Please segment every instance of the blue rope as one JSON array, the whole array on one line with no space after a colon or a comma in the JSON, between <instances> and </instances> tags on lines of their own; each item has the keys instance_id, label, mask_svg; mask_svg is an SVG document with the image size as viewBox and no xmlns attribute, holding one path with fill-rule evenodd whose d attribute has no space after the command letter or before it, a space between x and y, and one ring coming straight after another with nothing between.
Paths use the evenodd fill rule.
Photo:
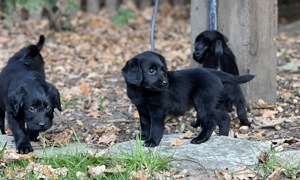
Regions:
<instances>
[{"instance_id":1,"label":"blue rope","mask_svg":"<svg viewBox=\"0 0 300 180\"><path fill-rule=\"evenodd\" d=\"M153 12L151 26L150 40L151 44L151 51L154 52L155 52L154 37L155 24L157 11L158 9L159 0L155 0L155 6Z\"/></svg>"},{"instance_id":2,"label":"blue rope","mask_svg":"<svg viewBox=\"0 0 300 180\"><path fill-rule=\"evenodd\" d=\"M209 0L209 30L217 30L217 0Z\"/></svg>"}]
</instances>

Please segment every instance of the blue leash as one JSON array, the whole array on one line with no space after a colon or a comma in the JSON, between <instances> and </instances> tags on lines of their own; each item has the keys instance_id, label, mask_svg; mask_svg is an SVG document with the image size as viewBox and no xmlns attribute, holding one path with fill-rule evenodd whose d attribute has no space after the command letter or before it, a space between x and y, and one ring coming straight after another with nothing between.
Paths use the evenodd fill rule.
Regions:
<instances>
[{"instance_id":1,"label":"blue leash","mask_svg":"<svg viewBox=\"0 0 300 180\"><path fill-rule=\"evenodd\" d=\"M217 0L209 0L209 30L217 30Z\"/></svg>"},{"instance_id":2,"label":"blue leash","mask_svg":"<svg viewBox=\"0 0 300 180\"><path fill-rule=\"evenodd\" d=\"M155 24L157 12L158 8L159 0L155 0L155 6L153 12L151 26L150 40L151 44L151 51L154 52L155 52L154 37Z\"/></svg>"}]
</instances>

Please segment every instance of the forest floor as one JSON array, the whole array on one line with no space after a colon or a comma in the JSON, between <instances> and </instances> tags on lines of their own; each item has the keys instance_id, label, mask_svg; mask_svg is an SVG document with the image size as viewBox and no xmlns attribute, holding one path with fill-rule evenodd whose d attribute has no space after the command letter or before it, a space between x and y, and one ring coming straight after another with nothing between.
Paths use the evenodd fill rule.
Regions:
<instances>
[{"instance_id":1,"label":"forest floor","mask_svg":"<svg viewBox=\"0 0 300 180\"><path fill-rule=\"evenodd\" d=\"M150 28L152 12L152 7L141 11L131 7L136 12L136 18L131 20L122 27L115 26L112 21L112 16L103 11L96 15L91 15L81 12L76 13L71 20L72 30L57 32L49 30L49 24L47 19L35 21L31 20L13 24L9 29L0 23L0 68L4 67L9 57L23 47L31 43L36 43L40 34L45 34L46 42L42 52L45 61L46 77L47 81L54 83L61 93L63 111L56 115L53 127L46 132L47 143L50 147L53 143L64 144L75 140L74 132L79 137L81 141L96 147L107 147L119 142L133 139L139 129L138 113L126 95L126 87L121 72L125 62L137 54L150 49ZM279 147L285 149L300 149L300 65L300 35L287 35L281 32L277 38L278 58L273 60L275 64L277 60L277 102L273 104L268 104L261 100L249 103L249 118L253 124L252 128L241 127L234 113L232 113L232 119L230 136L256 140L262 140L272 142L274 148ZM181 69L190 67L191 61L191 30L189 16L189 7L173 8L167 5L161 5L157 19L155 39L156 51L166 57L169 70ZM191 111L184 116L177 118L171 118L166 121L165 134L176 133L182 131L195 131L190 125L195 118L195 113Z\"/></svg>"}]
</instances>

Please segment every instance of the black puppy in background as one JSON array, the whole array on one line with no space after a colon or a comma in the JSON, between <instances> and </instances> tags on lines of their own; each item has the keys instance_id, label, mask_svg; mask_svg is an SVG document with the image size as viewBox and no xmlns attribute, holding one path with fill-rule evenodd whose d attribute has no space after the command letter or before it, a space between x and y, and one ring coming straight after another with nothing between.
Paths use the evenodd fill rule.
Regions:
<instances>
[{"instance_id":1,"label":"black puppy in background","mask_svg":"<svg viewBox=\"0 0 300 180\"><path fill-rule=\"evenodd\" d=\"M226 36L217 31L204 31L198 35L195 41L194 47L195 49L193 55L194 60L203 65L204 68L211 68L219 70L235 75L239 75L239 72L234 55L230 48L227 45L228 40ZM233 109L232 108L233 104L236 108L237 113L242 125L252 126L247 117L247 112L245 107L246 102L243 94L241 89L239 85L225 85L223 95L223 104L230 113Z\"/></svg>"},{"instance_id":2,"label":"black puppy in background","mask_svg":"<svg viewBox=\"0 0 300 180\"><path fill-rule=\"evenodd\" d=\"M0 75L0 125L1 133L5 135L5 126L4 119L6 113L9 126L13 134L18 153L25 154L33 151L30 140L36 140L39 132L49 129L52 125L54 107L61 111L60 95L57 89L51 84L45 81L44 64L43 58L40 54L40 50L43 48L44 38L42 35L37 45L30 45L22 49L11 58L9 60L6 67L5 66Z\"/></svg>"},{"instance_id":3,"label":"black puppy in background","mask_svg":"<svg viewBox=\"0 0 300 180\"><path fill-rule=\"evenodd\" d=\"M145 140L144 146L157 146L160 142L163 135L165 117L169 115L174 116L184 115L190 108L194 107L197 112L197 120L195 124L202 126L202 131L196 138L192 139L191 143L198 144L207 141L210 137L216 125L220 128L219 135L228 135L230 123L230 119L226 110L223 106L218 103L223 89L223 83L238 84L250 81L254 76L250 75L240 76L236 76L212 69L204 68L193 68L175 71L167 71L167 66L164 57L154 52L144 52L134 57L128 61L122 70L122 73L125 79L127 87L127 92L128 96L136 107L139 113L142 133L142 140Z\"/></svg>"}]
</instances>

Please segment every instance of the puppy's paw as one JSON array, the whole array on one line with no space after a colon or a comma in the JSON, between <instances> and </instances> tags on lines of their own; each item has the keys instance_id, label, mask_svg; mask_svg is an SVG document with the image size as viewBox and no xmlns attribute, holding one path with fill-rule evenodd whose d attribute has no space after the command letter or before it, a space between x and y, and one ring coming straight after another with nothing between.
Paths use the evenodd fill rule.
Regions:
<instances>
[{"instance_id":1,"label":"puppy's paw","mask_svg":"<svg viewBox=\"0 0 300 180\"><path fill-rule=\"evenodd\" d=\"M198 124L197 121L195 121L191 123L191 126L194 128L196 128L200 126L199 122Z\"/></svg>"},{"instance_id":2,"label":"puppy's paw","mask_svg":"<svg viewBox=\"0 0 300 180\"><path fill-rule=\"evenodd\" d=\"M191 141L192 144L198 144L208 141L204 139L203 139L193 138Z\"/></svg>"},{"instance_id":3,"label":"puppy's paw","mask_svg":"<svg viewBox=\"0 0 300 180\"><path fill-rule=\"evenodd\" d=\"M155 142L151 140L147 140L144 142L144 146L147 147L155 147L160 143Z\"/></svg>"},{"instance_id":4,"label":"puppy's paw","mask_svg":"<svg viewBox=\"0 0 300 180\"><path fill-rule=\"evenodd\" d=\"M147 133L143 133L142 131L141 140L145 140L149 139L150 135Z\"/></svg>"},{"instance_id":5,"label":"puppy's paw","mask_svg":"<svg viewBox=\"0 0 300 180\"><path fill-rule=\"evenodd\" d=\"M246 118L240 118L240 122L241 126L246 126L251 127L251 122L248 122L250 121Z\"/></svg>"},{"instance_id":6,"label":"puppy's paw","mask_svg":"<svg viewBox=\"0 0 300 180\"><path fill-rule=\"evenodd\" d=\"M21 143L17 146L17 150L19 154L28 154L29 152L33 152L33 149L30 143Z\"/></svg>"},{"instance_id":7,"label":"puppy's paw","mask_svg":"<svg viewBox=\"0 0 300 180\"><path fill-rule=\"evenodd\" d=\"M251 127L251 122L247 121L249 122L245 122L241 123L242 126L246 126Z\"/></svg>"}]
</instances>

